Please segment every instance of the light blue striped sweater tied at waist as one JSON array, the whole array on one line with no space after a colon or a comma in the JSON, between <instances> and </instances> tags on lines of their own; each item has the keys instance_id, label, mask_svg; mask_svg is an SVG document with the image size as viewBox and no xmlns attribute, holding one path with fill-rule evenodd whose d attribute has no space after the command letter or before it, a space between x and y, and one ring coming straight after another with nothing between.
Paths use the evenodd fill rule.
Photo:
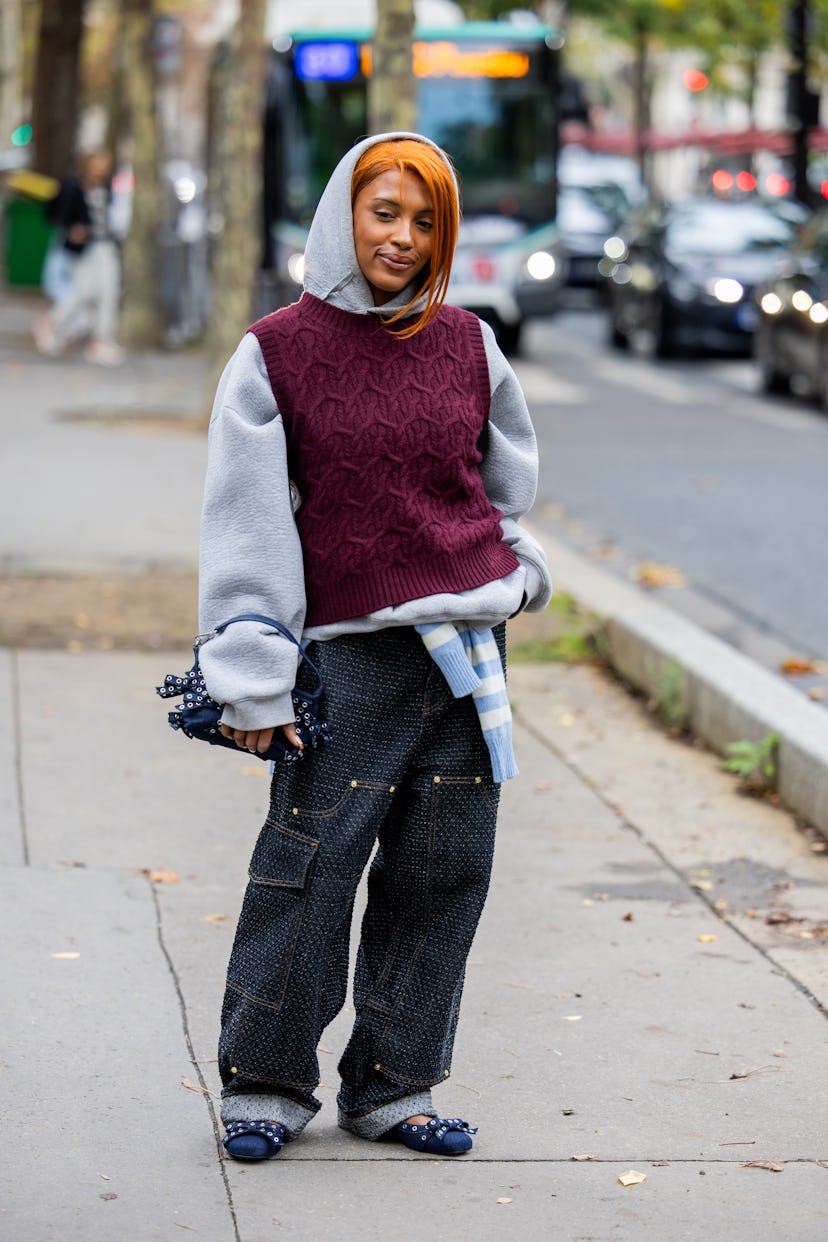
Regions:
<instances>
[{"instance_id":1,"label":"light blue striped sweater tied at waist","mask_svg":"<svg viewBox=\"0 0 828 1242\"><path fill-rule=\"evenodd\" d=\"M503 669L497 644L491 629L477 630L464 622L422 624L415 626L432 658L442 671L455 698L472 695L491 760L494 781L499 783L518 775L512 740L512 719Z\"/></svg>"}]
</instances>

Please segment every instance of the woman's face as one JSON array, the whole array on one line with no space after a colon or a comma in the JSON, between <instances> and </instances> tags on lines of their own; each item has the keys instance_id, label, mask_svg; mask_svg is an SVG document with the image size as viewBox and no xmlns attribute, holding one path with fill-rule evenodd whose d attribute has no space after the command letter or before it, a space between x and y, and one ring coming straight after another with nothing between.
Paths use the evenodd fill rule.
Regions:
<instances>
[{"instance_id":1,"label":"woman's face","mask_svg":"<svg viewBox=\"0 0 828 1242\"><path fill-rule=\"evenodd\" d=\"M371 290L375 306L383 305L401 291L423 271L431 256L433 245L433 203L424 183L417 175L407 170L401 175L396 169L379 175L357 195L353 208L353 230L357 262Z\"/></svg>"}]
</instances>

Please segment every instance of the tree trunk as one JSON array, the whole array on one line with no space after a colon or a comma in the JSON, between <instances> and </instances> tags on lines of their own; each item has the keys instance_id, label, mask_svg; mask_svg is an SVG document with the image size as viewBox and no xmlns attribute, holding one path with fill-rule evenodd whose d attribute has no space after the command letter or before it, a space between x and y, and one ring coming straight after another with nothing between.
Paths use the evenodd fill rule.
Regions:
<instances>
[{"instance_id":1,"label":"tree trunk","mask_svg":"<svg viewBox=\"0 0 828 1242\"><path fill-rule=\"evenodd\" d=\"M650 128L649 41L647 27L642 24L636 28L634 47L635 60L633 73L634 89L634 126L636 141L637 158L644 185L650 186L649 132Z\"/></svg>"},{"instance_id":2,"label":"tree trunk","mask_svg":"<svg viewBox=\"0 0 828 1242\"><path fill-rule=\"evenodd\" d=\"M0 0L0 131L3 146L7 143L10 136L23 120L22 50L23 42L21 0Z\"/></svg>"},{"instance_id":3,"label":"tree trunk","mask_svg":"<svg viewBox=\"0 0 828 1242\"><path fill-rule=\"evenodd\" d=\"M132 143L132 166L135 180L130 228L124 247L124 303L122 321L123 340L129 346L147 347L158 344L161 336L162 321L158 293L158 241L160 225L159 160L152 49L153 15L153 0L123 0L123 44L125 64L125 92L129 114Z\"/></svg>"},{"instance_id":4,"label":"tree trunk","mask_svg":"<svg viewBox=\"0 0 828 1242\"><path fill-rule=\"evenodd\" d=\"M368 121L371 132L378 133L396 130L414 130L416 123L416 92L412 64L412 48L414 28L414 0L377 0L378 19L372 54L372 71L368 92Z\"/></svg>"},{"instance_id":5,"label":"tree trunk","mask_svg":"<svg viewBox=\"0 0 828 1242\"><path fill-rule=\"evenodd\" d=\"M32 167L42 173L57 177L64 177L69 170L74 152L79 103L79 65L86 0L42 0L32 105L33 147Z\"/></svg>"},{"instance_id":6,"label":"tree trunk","mask_svg":"<svg viewBox=\"0 0 828 1242\"><path fill-rule=\"evenodd\" d=\"M254 316L256 274L262 255L262 117L266 45L264 31L266 0L240 0L239 18L218 75L215 105L215 169L214 202L224 222L215 246L212 276L211 311L207 335L207 352L212 365L208 393L210 402L222 369Z\"/></svg>"}]
</instances>

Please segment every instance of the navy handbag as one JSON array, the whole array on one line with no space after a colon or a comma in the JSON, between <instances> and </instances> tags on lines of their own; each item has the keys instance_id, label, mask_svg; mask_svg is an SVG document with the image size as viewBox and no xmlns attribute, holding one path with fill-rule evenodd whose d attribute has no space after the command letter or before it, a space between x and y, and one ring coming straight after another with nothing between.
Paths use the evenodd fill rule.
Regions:
<instances>
[{"instance_id":1,"label":"navy handbag","mask_svg":"<svg viewBox=\"0 0 828 1242\"><path fill-rule=\"evenodd\" d=\"M183 675L167 674L162 686L156 687L157 695L166 699L182 696L182 703L168 714L169 726L190 738L230 748L276 763L294 763L303 760L306 751L287 743L281 728L275 730L273 740L267 751L245 752L235 742L221 733L219 726L223 706L209 696L199 664L199 649L203 643L223 632L229 625L242 621L255 621L266 624L296 645L304 661L315 676L316 686L311 690L293 688L292 695L297 732L306 749L330 737L330 726L320 718L320 704L323 688L321 676L302 645L285 626L272 618L250 613L233 617L206 634L197 635L193 647L195 659L193 666Z\"/></svg>"}]
</instances>

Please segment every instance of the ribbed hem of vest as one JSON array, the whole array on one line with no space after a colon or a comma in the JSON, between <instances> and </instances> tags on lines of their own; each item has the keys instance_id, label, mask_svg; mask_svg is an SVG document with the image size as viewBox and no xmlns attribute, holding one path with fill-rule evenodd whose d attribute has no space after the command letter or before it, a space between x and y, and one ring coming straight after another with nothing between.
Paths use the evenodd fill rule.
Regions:
<instances>
[{"instance_id":1,"label":"ribbed hem of vest","mask_svg":"<svg viewBox=\"0 0 828 1242\"><path fill-rule=\"evenodd\" d=\"M378 569L372 573L328 583L323 590L315 590L311 584L307 584L307 611L305 623L307 627L331 624L366 615L413 600L443 593L457 593L484 585L512 573L520 564L513 551L504 543L493 546L479 547L463 553L462 562L458 556L438 558L420 565L405 565Z\"/></svg>"}]
</instances>

